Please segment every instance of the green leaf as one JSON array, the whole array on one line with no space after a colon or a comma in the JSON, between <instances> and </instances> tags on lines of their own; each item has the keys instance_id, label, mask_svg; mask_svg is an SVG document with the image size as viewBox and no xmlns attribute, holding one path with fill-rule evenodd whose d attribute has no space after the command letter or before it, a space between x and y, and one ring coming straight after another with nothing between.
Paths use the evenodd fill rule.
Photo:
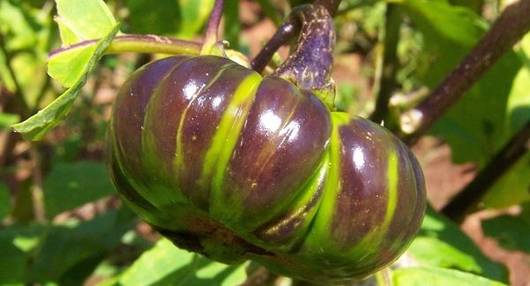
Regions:
<instances>
[{"instance_id":1,"label":"green leaf","mask_svg":"<svg viewBox=\"0 0 530 286\"><path fill-rule=\"evenodd\" d=\"M0 183L0 222L9 214L11 210L10 197L9 190L4 184Z\"/></svg>"},{"instance_id":2,"label":"green leaf","mask_svg":"<svg viewBox=\"0 0 530 286\"><path fill-rule=\"evenodd\" d=\"M199 255L175 247L169 240L161 239L153 248L147 251L128 269L123 273L119 280L119 285L184 285L188 286L217 285L238 285L245 281L246 277L245 268L246 264L231 266L209 260Z\"/></svg>"},{"instance_id":3,"label":"green leaf","mask_svg":"<svg viewBox=\"0 0 530 286\"><path fill-rule=\"evenodd\" d=\"M86 222L80 223L67 222L63 225L15 225L0 229L0 285L50 285L55 282L60 285L78 285L88 276L95 266L95 262L100 263L102 258L117 246L124 233L131 230L136 222L136 216L126 209L111 211ZM83 269L79 266L88 267L92 261L92 267ZM77 277L77 280L69 279L71 277Z\"/></svg>"},{"instance_id":4,"label":"green leaf","mask_svg":"<svg viewBox=\"0 0 530 286\"><path fill-rule=\"evenodd\" d=\"M505 215L493 218L482 222L483 230L486 236L494 238L506 249L522 251L530 253L530 221L529 217L523 217L522 215L516 216Z\"/></svg>"},{"instance_id":5,"label":"green leaf","mask_svg":"<svg viewBox=\"0 0 530 286\"><path fill-rule=\"evenodd\" d=\"M88 75L94 68L108 46L118 31L120 25L116 25L112 31L97 44L94 52L91 56L82 73L76 81L75 84L60 96L49 105L28 119L12 126L17 132L23 133L24 136L32 140L39 140L49 130L58 124L62 118L64 118L70 110L81 89L86 82Z\"/></svg>"},{"instance_id":6,"label":"green leaf","mask_svg":"<svg viewBox=\"0 0 530 286\"><path fill-rule=\"evenodd\" d=\"M56 0L58 16L58 23L61 28L61 34L63 43L67 45L83 40L97 39L105 37L113 30L117 23L109 9L102 0L86 0L82 1L60 0Z\"/></svg>"},{"instance_id":7,"label":"green leaf","mask_svg":"<svg viewBox=\"0 0 530 286\"><path fill-rule=\"evenodd\" d=\"M5 129L18 122L19 122L19 116L15 114L3 113L0 112L0 130Z\"/></svg>"},{"instance_id":8,"label":"green leaf","mask_svg":"<svg viewBox=\"0 0 530 286\"><path fill-rule=\"evenodd\" d=\"M8 64L15 75L21 90L20 92L24 97L30 108L34 107L37 99L40 95L47 78L45 71L45 63L50 42L53 37L51 35L51 21L49 15L49 9L34 8L30 6L24 1L0 1L0 26L5 44L6 51L10 54L9 63L7 63L5 55L0 51L0 81L10 92L16 92L16 88L8 68Z\"/></svg>"},{"instance_id":9,"label":"green leaf","mask_svg":"<svg viewBox=\"0 0 530 286\"><path fill-rule=\"evenodd\" d=\"M409 255L421 265L446 268L451 268L474 273L493 279L503 281L507 278L505 268L501 265L493 262L484 256L481 251L468 236L463 233L456 224L436 213L431 209L428 210L420 231L418 235L411 245L408 251Z\"/></svg>"},{"instance_id":10,"label":"green leaf","mask_svg":"<svg viewBox=\"0 0 530 286\"><path fill-rule=\"evenodd\" d=\"M483 199L485 206L493 208L503 208L524 202L530 201L530 153L527 153L514 164L493 186Z\"/></svg>"},{"instance_id":11,"label":"green leaf","mask_svg":"<svg viewBox=\"0 0 530 286\"><path fill-rule=\"evenodd\" d=\"M117 23L106 4L101 0L92 0L79 2L67 0L56 0L58 15L55 19L58 25L63 46L66 46L80 42L84 40L91 40L103 38L109 35L117 25ZM64 51L51 56L48 63L48 74L66 87L72 87L84 73L87 66L97 47L90 45L83 48Z\"/></svg>"},{"instance_id":12,"label":"green leaf","mask_svg":"<svg viewBox=\"0 0 530 286\"><path fill-rule=\"evenodd\" d=\"M30 10L19 4L12 3L12 1L0 1L0 27L6 30L11 37L6 45L9 50L16 50L34 47L38 41L36 29L31 24L35 25L34 18ZM31 19L29 22L27 18Z\"/></svg>"},{"instance_id":13,"label":"green leaf","mask_svg":"<svg viewBox=\"0 0 530 286\"><path fill-rule=\"evenodd\" d=\"M133 33L142 33L171 35L185 39L190 39L197 36L205 25L213 6L214 0L159 0L155 6L151 0L125 0L126 5L129 10L129 15L127 19L128 29Z\"/></svg>"},{"instance_id":14,"label":"green leaf","mask_svg":"<svg viewBox=\"0 0 530 286\"><path fill-rule=\"evenodd\" d=\"M30 279L30 267L32 259L32 252L38 244L41 237L44 235L46 228L40 225L26 225L22 226L11 226L0 230L0 285L28 284Z\"/></svg>"},{"instance_id":15,"label":"green leaf","mask_svg":"<svg viewBox=\"0 0 530 286\"><path fill-rule=\"evenodd\" d=\"M59 32L62 44L65 46L71 45L81 41L81 39L67 26L63 23L61 18L56 16L55 20L58 26L59 30Z\"/></svg>"},{"instance_id":16,"label":"green leaf","mask_svg":"<svg viewBox=\"0 0 530 286\"><path fill-rule=\"evenodd\" d=\"M56 215L63 212L80 206L91 201L95 200L114 193L114 189L107 172L106 166L102 163L86 161L71 163L60 163L54 164L53 168L45 180L43 185L45 198L46 214L51 218Z\"/></svg>"},{"instance_id":17,"label":"green leaf","mask_svg":"<svg viewBox=\"0 0 530 286\"><path fill-rule=\"evenodd\" d=\"M506 284L501 283L468 273L448 269L424 267L413 267L411 268L402 268L392 272L392 285L397 286L422 286L426 285L433 286L446 286L450 285L469 286L501 286Z\"/></svg>"},{"instance_id":18,"label":"green leaf","mask_svg":"<svg viewBox=\"0 0 530 286\"><path fill-rule=\"evenodd\" d=\"M128 27L132 33L176 35L180 29L182 16L181 6L174 0L158 0L156 5L153 5L152 0L126 0L125 3L129 11L129 15L127 19Z\"/></svg>"},{"instance_id":19,"label":"green leaf","mask_svg":"<svg viewBox=\"0 0 530 286\"><path fill-rule=\"evenodd\" d=\"M133 228L136 223L136 216L124 207L118 210L112 210L89 221L78 223L67 222L63 225L56 225L49 229L39 246L36 252L32 268L32 275L37 282L68 280L68 276L79 276L80 266L82 265L86 266L90 265L90 269L83 269L86 278L105 257L109 253L120 244L121 239L125 233Z\"/></svg>"},{"instance_id":20,"label":"green leaf","mask_svg":"<svg viewBox=\"0 0 530 286\"><path fill-rule=\"evenodd\" d=\"M530 153L527 153L507 172L494 184L485 197L483 202L487 207L502 208L521 203L530 200ZM507 115L509 131L509 136L511 136L520 130L524 124L530 120L530 95L529 91L530 73L530 34L524 37L521 41L519 55L525 64L519 71L514 80L509 96Z\"/></svg>"},{"instance_id":21,"label":"green leaf","mask_svg":"<svg viewBox=\"0 0 530 286\"><path fill-rule=\"evenodd\" d=\"M240 50L239 38L241 31L241 22L239 18L239 10L240 1L236 0L225 1L224 17L225 21L224 30L225 41L226 39L229 43L231 49Z\"/></svg>"},{"instance_id":22,"label":"green leaf","mask_svg":"<svg viewBox=\"0 0 530 286\"><path fill-rule=\"evenodd\" d=\"M61 83L64 87L71 87L76 84L80 77L82 77L86 71L87 66L97 47L92 45L81 48L62 51L59 53L51 56L48 63L48 74L53 78Z\"/></svg>"},{"instance_id":23,"label":"green leaf","mask_svg":"<svg viewBox=\"0 0 530 286\"><path fill-rule=\"evenodd\" d=\"M403 3L409 14L418 25L418 28L423 31L428 29L432 31L435 37L440 37L443 41L447 40L457 45L471 47L487 28L487 23L471 10L463 7L453 6L445 1L413 0L404 0Z\"/></svg>"},{"instance_id":24,"label":"green leaf","mask_svg":"<svg viewBox=\"0 0 530 286\"><path fill-rule=\"evenodd\" d=\"M179 32L177 36L180 38L184 38L187 39L191 38L199 33L205 24L210 14L214 4L214 0L178 0L180 7L181 14L182 20Z\"/></svg>"},{"instance_id":25,"label":"green leaf","mask_svg":"<svg viewBox=\"0 0 530 286\"><path fill-rule=\"evenodd\" d=\"M508 97L514 77L521 66L521 62L514 52L510 51L486 73L482 79L453 106L434 126L429 132L446 140L451 145L453 160L458 163L472 161L482 166L500 149L507 139L507 130L506 113ZM419 55L422 63L415 73L422 83L433 89L450 72L469 51L486 29L486 23L470 9L440 1L412 0L403 0L403 10L411 19L423 37L424 47Z\"/></svg>"}]
</instances>

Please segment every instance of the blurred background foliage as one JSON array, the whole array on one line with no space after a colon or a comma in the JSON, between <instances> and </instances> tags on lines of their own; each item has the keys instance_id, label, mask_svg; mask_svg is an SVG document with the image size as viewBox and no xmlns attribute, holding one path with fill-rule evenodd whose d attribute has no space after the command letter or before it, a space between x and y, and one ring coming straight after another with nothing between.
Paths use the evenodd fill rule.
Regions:
<instances>
[{"instance_id":1,"label":"blurred background foliage","mask_svg":"<svg viewBox=\"0 0 530 286\"><path fill-rule=\"evenodd\" d=\"M60 46L59 32L53 16L57 13L52 0L0 0L0 284L86 285L238 285L247 280L247 285L256 285L255 278L263 274L263 268L253 264L227 266L175 248L122 206L110 182L105 164L105 143L106 125L115 92L132 71L152 59L151 55L126 54L106 56L89 80L69 117L40 142L27 142L9 129L10 125L24 119L52 101L63 89L46 74L47 54ZM506 3L494 0L403 0L397 1L365 0L343 0L336 18L337 38L334 74L337 85L336 105L339 109L366 116L373 110L380 78L385 12L391 6L399 11L395 60L392 64L396 67L388 125L402 112L412 107L443 79L481 37ZM489 191L482 204L485 210L478 220L480 236L467 236L478 228L462 228L430 208L418 237L391 276L395 285L422 285L427 277L437 277L440 286L459 281L460 285L495 285L489 279L505 283L530 283L527 276L530 266L530 154L526 154ZM530 118L530 34L505 55L430 131L414 149L426 171L430 202L436 210L470 180ZM107 4L116 18L123 22L122 31L126 33L149 33L199 40L214 0L108 0ZM253 57L293 6L309 2L301 0L251 1L228 0L225 7L224 37L233 48ZM444 165L432 164L432 158L443 152L450 162ZM287 280L269 275L265 285L282 285ZM455 181L440 187L430 181L432 172L441 181ZM498 245L492 248L483 243L485 236ZM283 49L277 59L286 57Z\"/></svg>"}]
</instances>

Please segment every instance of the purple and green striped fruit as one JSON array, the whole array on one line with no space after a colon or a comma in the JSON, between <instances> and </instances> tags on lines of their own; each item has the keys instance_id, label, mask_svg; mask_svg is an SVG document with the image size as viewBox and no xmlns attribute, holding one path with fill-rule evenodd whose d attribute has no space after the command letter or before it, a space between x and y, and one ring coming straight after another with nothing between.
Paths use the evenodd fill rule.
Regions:
<instances>
[{"instance_id":1,"label":"purple and green striped fruit","mask_svg":"<svg viewBox=\"0 0 530 286\"><path fill-rule=\"evenodd\" d=\"M362 118L350 118L344 113L331 111L310 91L300 89L289 81L273 76L264 77L225 58L213 56L175 56L152 62L134 73L119 92L114 108L110 130L111 167L115 185L127 204L149 223L179 246L223 262L234 263L247 259L253 259L282 274L319 283L334 283L366 276L394 261L404 250L418 230L425 209L425 193L422 172L414 156L402 142L382 127Z\"/></svg>"}]
</instances>

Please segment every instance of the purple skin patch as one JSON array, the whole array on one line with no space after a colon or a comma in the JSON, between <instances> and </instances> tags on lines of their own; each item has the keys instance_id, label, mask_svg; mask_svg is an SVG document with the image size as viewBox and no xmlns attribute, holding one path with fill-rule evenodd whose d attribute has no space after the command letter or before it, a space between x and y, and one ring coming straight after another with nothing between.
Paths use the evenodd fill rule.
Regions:
<instances>
[{"instance_id":1,"label":"purple skin patch","mask_svg":"<svg viewBox=\"0 0 530 286\"><path fill-rule=\"evenodd\" d=\"M331 17L325 8L319 5L305 5L292 11L291 20L299 21L301 34L295 50L282 66L271 76L264 77L225 58L214 56L176 56L152 62L134 73L121 89L115 104L110 131L110 163L114 182L119 192L137 213L177 245L227 263L253 259L282 274L326 285L363 277L397 259L412 240L420 225L425 208L425 186L421 169L413 155L401 141L382 127L362 118L349 119L346 114L331 111L327 95L333 95L330 75L335 34Z\"/></svg>"}]
</instances>

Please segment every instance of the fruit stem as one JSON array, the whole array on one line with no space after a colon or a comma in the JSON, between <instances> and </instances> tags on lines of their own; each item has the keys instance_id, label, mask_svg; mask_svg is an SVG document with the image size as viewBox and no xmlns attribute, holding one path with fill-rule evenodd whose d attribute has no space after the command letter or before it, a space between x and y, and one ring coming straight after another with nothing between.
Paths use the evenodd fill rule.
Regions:
<instances>
[{"instance_id":1,"label":"fruit stem","mask_svg":"<svg viewBox=\"0 0 530 286\"><path fill-rule=\"evenodd\" d=\"M455 221L460 222L464 219L467 214L477 210L484 196L491 187L522 157L527 153L530 148L530 121L527 121L526 125L510 139L510 140L493 158L468 185L451 200L441 211L444 214Z\"/></svg>"},{"instance_id":2,"label":"fruit stem","mask_svg":"<svg viewBox=\"0 0 530 286\"><path fill-rule=\"evenodd\" d=\"M272 58L275 52L282 46L286 44L299 32L301 26L299 21L292 17L288 17L283 24L281 24L271 39L266 44L258 54L252 61L251 66L256 71L261 73L265 68ZM330 15L333 16L337 11L341 0L316 0L312 3L315 5L320 5L327 9Z\"/></svg>"},{"instance_id":3,"label":"fruit stem","mask_svg":"<svg viewBox=\"0 0 530 286\"><path fill-rule=\"evenodd\" d=\"M208 21L204 39L204 42L201 50L201 54L216 54L215 50L217 46L218 41L218 33L221 20L223 13L224 0L215 0L214 6L211 13L210 17Z\"/></svg>"},{"instance_id":4,"label":"fruit stem","mask_svg":"<svg viewBox=\"0 0 530 286\"><path fill-rule=\"evenodd\" d=\"M486 71L490 68L518 41L525 35L530 28L530 0L519 0L507 6L489 30L472 50L426 99L415 108L403 113L400 118L400 126L398 132L401 138L410 145L412 144L422 135L453 105L477 82Z\"/></svg>"},{"instance_id":5,"label":"fruit stem","mask_svg":"<svg viewBox=\"0 0 530 286\"><path fill-rule=\"evenodd\" d=\"M182 40L166 37L154 35L146 35L126 34L116 36L106 51L107 54L129 52L155 53L170 54L182 54L199 55L201 48L201 44L196 42ZM96 45L99 39L93 39L80 42L70 46L53 50L49 55L49 59L61 53L68 52L77 49Z\"/></svg>"},{"instance_id":6,"label":"fruit stem","mask_svg":"<svg viewBox=\"0 0 530 286\"><path fill-rule=\"evenodd\" d=\"M252 60L251 65L252 69L260 73L263 71L272 58L274 54L279 48L287 43L292 37L299 32L300 28L300 23L297 21L293 21L290 19L280 25L275 33L272 37L261 50L256 57Z\"/></svg>"},{"instance_id":7,"label":"fruit stem","mask_svg":"<svg viewBox=\"0 0 530 286\"><path fill-rule=\"evenodd\" d=\"M312 91L316 95L332 110L334 107L334 100L335 88L331 78L331 67L333 62L333 58L332 54L335 42L335 33L333 20L327 9L323 6L319 5L304 5L294 9L290 16L300 23L301 27L299 39L294 50L288 58L273 74L290 81L296 84L299 88Z\"/></svg>"}]
</instances>

